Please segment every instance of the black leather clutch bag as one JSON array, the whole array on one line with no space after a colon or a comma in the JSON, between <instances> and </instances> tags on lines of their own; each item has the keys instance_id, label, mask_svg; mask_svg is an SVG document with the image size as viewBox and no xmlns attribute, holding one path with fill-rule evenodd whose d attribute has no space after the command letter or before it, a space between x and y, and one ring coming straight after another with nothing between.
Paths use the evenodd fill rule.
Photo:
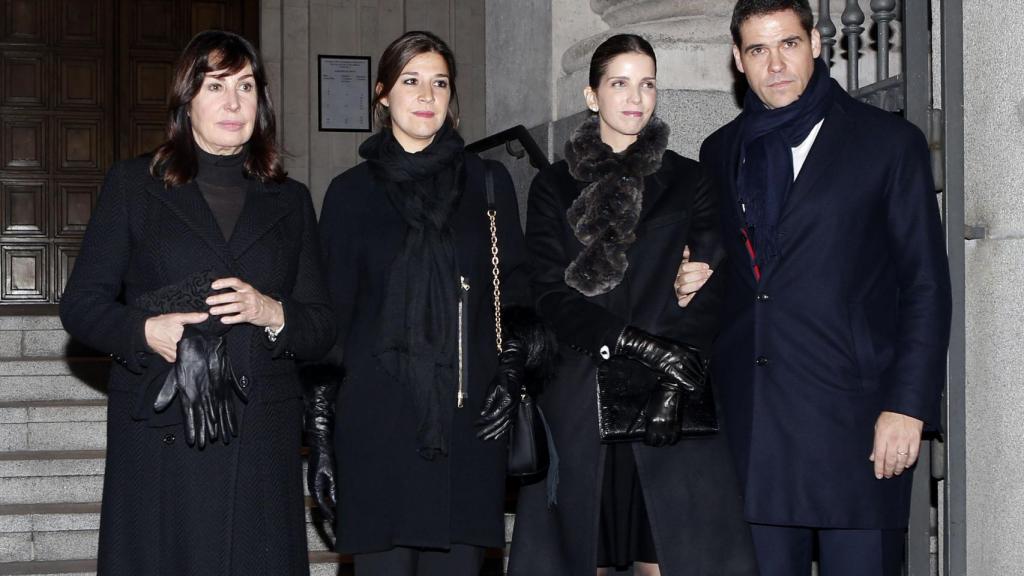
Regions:
<instances>
[{"instance_id":1,"label":"black leather clutch bag","mask_svg":"<svg viewBox=\"0 0 1024 576\"><path fill-rule=\"evenodd\" d=\"M614 356L600 363L597 372L597 397L599 432L602 443L630 442L642 440L646 429L646 404L650 393L657 384L657 374L643 365L624 356ZM683 436L697 436L715 434L719 429L712 387L709 378L705 378L702 384L693 392L684 394L680 410L680 420Z\"/></svg>"}]
</instances>

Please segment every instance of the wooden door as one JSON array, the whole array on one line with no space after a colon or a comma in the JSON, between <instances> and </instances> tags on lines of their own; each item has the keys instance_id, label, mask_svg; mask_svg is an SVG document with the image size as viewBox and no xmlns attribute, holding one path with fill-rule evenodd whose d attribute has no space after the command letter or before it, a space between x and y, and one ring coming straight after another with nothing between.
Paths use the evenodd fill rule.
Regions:
<instances>
[{"instance_id":1,"label":"wooden door","mask_svg":"<svg viewBox=\"0 0 1024 576\"><path fill-rule=\"evenodd\" d=\"M112 33L110 17L113 0L4 0L0 41L0 239L0 303L41 303L57 301L73 263L104 173L112 161L113 121L111 71Z\"/></svg>"},{"instance_id":2,"label":"wooden door","mask_svg":"<svg viewBox=\"0 0 1024 576\"><path fill-rule=\"evenodd\" d=\"M56 304L71 271L105 173L116 158L128 158L150 151L163 140L168 86L174 61L191 36L202 29L219 28L239 32L257 44L259 0L0 0L0 304Z\"/></svg>"}]
</instances>

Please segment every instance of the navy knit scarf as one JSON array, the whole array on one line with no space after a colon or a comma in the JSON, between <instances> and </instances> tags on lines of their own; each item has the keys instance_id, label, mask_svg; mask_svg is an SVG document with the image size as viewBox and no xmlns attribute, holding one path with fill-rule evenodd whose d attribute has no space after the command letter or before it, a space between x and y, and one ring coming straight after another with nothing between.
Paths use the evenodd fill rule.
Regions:
<instances>
[{"instance_id":1,"label":"navy knit scarf","mask_svg":"<svg viewBox=\"0 0 1024 576\"><path fill-rule=\"evenodd\" d=\"M816 124L823 119L833 101L833 89L842 89L830 78L827 65L820 59L816 59L814 72L804 93L794 102L782 108L768 109L753 90L748 90L745 98L740 130L740 163L737 180L738 200L744 208L745 222L756 253L756 263L762 267L778 258L777 229L782 210L794 181L792 149L803 142Z\"/></svg>"}]
</instances>

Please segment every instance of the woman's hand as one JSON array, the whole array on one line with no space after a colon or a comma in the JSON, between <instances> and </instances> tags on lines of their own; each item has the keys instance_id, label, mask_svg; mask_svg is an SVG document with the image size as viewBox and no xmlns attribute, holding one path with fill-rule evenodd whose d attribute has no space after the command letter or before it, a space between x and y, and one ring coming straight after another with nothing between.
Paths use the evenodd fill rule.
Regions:
<instances>
[{"instance_id":1,"label":"woman's hand","mask_svg":"<svg viewBox=\"0 0 1024 576\"><path fill-rule=\"evenodd\" d=\"M145 336L148 347L168 362L174 363L177 356L177 345L182 336L185 325L201 323L208 318L208 314L204 312L195 312L191 313L171 313L151 317L146 320L145 327Z\"/></svg>"},{"instance_id":2,"label":"woman's hand","mask_svg":"<svg viewBox=\"0 0 1024 576\"><path fill-rule=\"evenodd\" d=\"M229 289L232 291L211 296L206 299L206 303L211 306L209 313L215 316L221 316L220 321L225 324L249 323L261 327L268 327L274 330L282 328L285 322L283 307L280 302L262 294L250 285L239 279L234 277L217 279L210 285L213 290Z\"/></svg>"},{"instance_id":3,"label":"woman's hand","mask_svg":"<svg viewBox=\"0 0 1024 576\"><path fill-rule=\"evenodd\" d=\"M686 307L711 276L713 271L707 263L689 261L690 255L689 247L684 247L683 259L680 264L674 285L679 307Z\"/></svg>"}]
</instances>

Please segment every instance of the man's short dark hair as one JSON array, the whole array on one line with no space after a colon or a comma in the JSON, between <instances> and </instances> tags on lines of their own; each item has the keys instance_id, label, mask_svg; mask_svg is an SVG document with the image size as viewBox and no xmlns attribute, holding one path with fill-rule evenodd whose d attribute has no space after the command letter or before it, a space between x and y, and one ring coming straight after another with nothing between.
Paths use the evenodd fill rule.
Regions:
<instances>
[{"instance_id":1,"label":"man's short dark hair","mask_svg":"<svg viewBox=\"0 0 1024 576\"><path fill-rule=\"evenodd\" d=\"M740 26L751 17L767 15L789 10L793 11L799 18L804 29L810 37L814 24L812 11L808 0L738 0L733 11L731 26L732 39L736 46L741 46Z\"/></svg>"}]
</instances>

